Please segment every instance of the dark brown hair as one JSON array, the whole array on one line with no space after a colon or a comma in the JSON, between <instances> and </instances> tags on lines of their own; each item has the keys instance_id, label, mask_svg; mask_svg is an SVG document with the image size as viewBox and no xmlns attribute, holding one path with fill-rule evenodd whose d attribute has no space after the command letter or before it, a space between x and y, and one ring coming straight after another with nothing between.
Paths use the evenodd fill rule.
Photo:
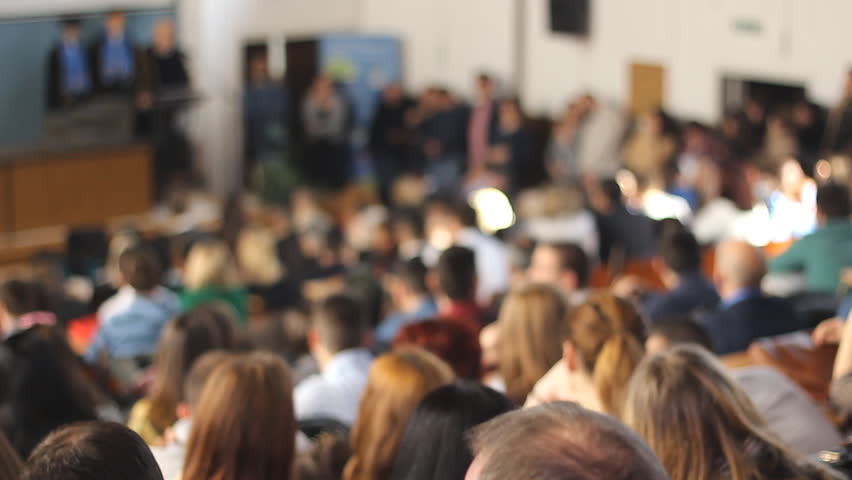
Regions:
<instances>
[{"instance_id":1,"label":"dark brown hair","mask_svg":"<svg viewBox=\"0 0 852 480\"><path fill-rule=\"evenodd\" d=\"M404 327L398 334L393 343L395 349L411 346L421 347L439 357L450 365L458 377L471 380L478 380L482 374L481 357L482 353L478 338L468 328L451 321L435 319L415 323Z\"/></svg>"},{"instance_id":2,"label":"dark brown hair","mask_svg":"<svg viewBox=\"0 0 852 480\"><path fill-rule=\"evenodd\" d=\"M119 269L126 282L134 289L140 292L150 292L160 285L162 278L162 267L156 254L149 247L142 245L137 245L127 248L119 257Z\"/></svg>"},{"instance_id":3,"label":"dark brown hair","mask_svg":"<svg viewBox=\"0 0 852 480\"><path fill-rule=\"evenodd\" d=\"M319 336L319 340L330 352L334 353L349 349L360 347L363 343L366 330L364 311L358 301L347 295L337 293L319 303L315 309L312 320L313 326Z\"/></svg>"},{"instance_id":4,"label":"dark brown hair","mask_svg":"<svg viewBox=\"0 0 852 480\"><path fill-rule=\"evenodd\" d=\"M148 398L150 405L150 419L152 424L160 433L177 421L176 408L181 400L185 380L194 361L207 351L218 349L227 350L235 349L236 343L233 327L235 320L227 314L225 310L213 305L205 305L186 312L167 324L160 339L153 367L155 375Z\"/></svg>"},{"instance_id":5,"label":"dark brown hair","mask_svg":"<svg viewBox=\"0 0 852 480\"><path fill-rule=\"evenodd\" d=\"M120 424L105 422L89 422L70 425L51 434L34 450L27 463L22 480L162 480L163 476L149 448L137 434Z\"/></svg>"},{"instance_id":6,"label":"dark brown hair","mask_svg":"<svg viewBox=\"0 0 852 480\"><path fill-rule=\"evenodd\" d=\"M253 353L232 359L217 367L202 390L200 401L194 413L192 431L187 447L183 480L286 480L291 478L295 449L296 424L292 396L292 375L283 360L273 354Z\"/></svg>"},{"instance_id":7,"label":"dark brown hair","mask_svg":"<svg viewBox=\"0 0 852 480\"><path fill-rule=\"evenodd\" d=\"M574 479L579 480L668 480L667 474L647 445L634 433L613 418L587 410L574 403L553 403L507 413L475 429L471 437L475 456L475 467L479 469L479 480L527 479L546 480Z\"/></svg>"}]
</instances>

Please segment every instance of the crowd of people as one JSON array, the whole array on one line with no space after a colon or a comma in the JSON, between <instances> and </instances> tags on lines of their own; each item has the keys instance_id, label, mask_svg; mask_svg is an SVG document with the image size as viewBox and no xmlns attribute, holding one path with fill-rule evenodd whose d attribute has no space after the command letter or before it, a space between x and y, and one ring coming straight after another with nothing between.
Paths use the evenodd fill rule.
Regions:
<instances>
[{"instance_id":1,"label":"crowd of people","mask_svg":"<svg viewBox=\"0 0 852 480\"><path fill-rule=\"evenodd\" d=\"M726 117L718 129L695 123L682 124L660 111L642 115L634 124L615 107L585 94L567 108L539 156L516 98L498 100L493 79L479 76L477 100L465 108L442 88L431 88L414 103L396 85L386 88L369 138L377 189L350 184L345 165L326 161L341 162L346 105L327 78L318 79L303 107L307 152L318 160L285 205L264 205L249 196L230 199L214 229L182 222L180 231L154 235L129 228L112 233L104 252L60 259L37 257L30 274L0 281L0 471L5 477L33 480L109 478L207 480L576 479L844 479L836 456L819 453L844 446L845 417L852 411L852 326L845 297L852 262L852 232L847 149L852 139L852 73L846 101L826 118L808 101L771 109L751 101L742 113ZM729 361L769 339L789 338L814 349L836 348L820 395L783 366ZM515 222L496 231L488 219L501 204L470 201L477 192L496 189L508 197Z\"/></svg>"}]
</instances>

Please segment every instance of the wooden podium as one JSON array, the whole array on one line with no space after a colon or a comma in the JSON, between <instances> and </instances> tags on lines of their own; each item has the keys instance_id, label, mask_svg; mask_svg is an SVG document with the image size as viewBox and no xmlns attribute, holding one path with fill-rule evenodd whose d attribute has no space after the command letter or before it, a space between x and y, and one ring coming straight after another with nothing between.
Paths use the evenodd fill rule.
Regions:
<instances>
[{"instance_id":1,"label":"wooden podium","mask_svg":"<svg viewBox=\"0 0 852 480\"><path fill-rule=\"evenodd\" d=\"M16 232L51 226L99 225L114 217L148 212L153 207L151 148L144 145L123 145L119 146L100 146L67 150L24 151L0 156L0 232Z\"/></svg>"}]
</instances>

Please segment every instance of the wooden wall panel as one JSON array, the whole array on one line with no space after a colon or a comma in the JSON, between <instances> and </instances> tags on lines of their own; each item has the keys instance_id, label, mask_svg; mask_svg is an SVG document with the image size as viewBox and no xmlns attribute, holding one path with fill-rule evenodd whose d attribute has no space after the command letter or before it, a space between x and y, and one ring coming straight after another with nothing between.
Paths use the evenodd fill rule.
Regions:
<instances>
[{"instance_id":1,"label":"wooden wall panel","mask_svg":"<svg viewBox=\"0 0 852 480\"><path fill-rule=\"evenodd\" d=\"M6 232L12 230L12 195L9 170L6 166L0 165L0 232Z\"/></svg>"},{"instance_id":2,"label":"wooden wall panel","mask_svg":"<svg viewBox=\"0 0 852 480\"><path fill-rule=\"evenodd\" d=\"M13 230L20 230L59 225L70 226L100 224L112 217L143 213L152 207L151 150L145 147L128 147L62 155L51 155L19 162L12 166L11 171Z\"/></svg>"}]
</instances>

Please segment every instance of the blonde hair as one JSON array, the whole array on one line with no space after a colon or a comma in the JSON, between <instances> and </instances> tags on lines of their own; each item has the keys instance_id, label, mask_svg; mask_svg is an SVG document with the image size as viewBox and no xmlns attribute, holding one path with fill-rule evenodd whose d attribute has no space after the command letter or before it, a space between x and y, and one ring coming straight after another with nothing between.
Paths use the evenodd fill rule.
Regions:
<instances>
[{"instance_id":1,"label":"blonde hair","mask_svg":"<svg viewBox=\"0 0 852 480\"><path fill-rule=\"evenodd\" d=\"M725 371L723 366L708 352L698 346L680 346L647 358L638 368L630 384L625 414L625 422L644 438L656 453L673 480L747 480L804 478L804 469L797 464L797 460L768 429L765 422L747 395Z\"/></svg>"},{"instance_id":2,"label":"blonde hair","mask_svg":"<svg viewBox=\"0 0 852 480\"><path fill-rule=\"evenodd\" d=\"M500 309L498 324L499 331L498 350L498 367L500 375L505 382L507 396L517 404L522 404L533 388L536 382L546 374L550 368L562 358L562 339L565 335L567 307L560 293L550 286L538 284L532 284L510 292Z\"/></svg>"},{"instance_id":3,"label":"blonde hair","mask_svg":"<svg viewBox=\"0 0 852 480\"><path fill-rule=\"evenodd\" d=\"M604 413L620 418L627 394L627 385L635 368L642 359L645 336L644 325L638 311L628 302L608 293L594 296L573 311L568 317L566 341L570 342L580 357L585 368L591 375Z\"/></svg>"},{"instance_id":4,"label":"blonde hair","mask_svg":"<svg viewBox=\"0 0 852 480\"><path fill-rule=\"evenodd\" d=\"M236 252L238 263L245 281L256 282L263 285L270 285L279 281L284 274L284 270L276 251L276 239L273 233L268 229L259 227L254 227L243 230L238 237Z\"/></svg>"},{"instance_id":5,"label":"blonde hair","mask_svg":"<svg viewBox=\"0 0 852 480\"><path fill-rule=\"evenodd\" d=\"M430 391L453 380L454 376L450 367L436 356L422 349L408 347L380 356L370 369L368 384L362 399L356 422L352 429L351 442L353 454L345 469L344 480L372 480L385 479L389 476L403 432L418 403Z\"/></svg>"},{"instance_id":6,"label":"blonde hair","mask_svg":"<svg viewBox=\"0 0 852 480\"><path fill-rule=\"evenodd\" d=\"M183 473L183 480L286 480L291 478L295 452L296 425L292 396L292 377L286 364L277 356L266 353L256 353L230 359L215 369L204 385L193 421L192 432L187 446L186 463Z\"/></svg>"},{"instance_id":7,"label":"blonde hair","mask_svg":"<svg viewBox=\"0 0 852 480\"><path fill-rule=\"evenodd\" d=\"M184 284L188 290L197 290L208 286L233 287L240 285L236 265L232 253L224 242L217 240L207 240L196 243L190 250L186 263L184 277Z\"/></svg>"}]
</instances>

